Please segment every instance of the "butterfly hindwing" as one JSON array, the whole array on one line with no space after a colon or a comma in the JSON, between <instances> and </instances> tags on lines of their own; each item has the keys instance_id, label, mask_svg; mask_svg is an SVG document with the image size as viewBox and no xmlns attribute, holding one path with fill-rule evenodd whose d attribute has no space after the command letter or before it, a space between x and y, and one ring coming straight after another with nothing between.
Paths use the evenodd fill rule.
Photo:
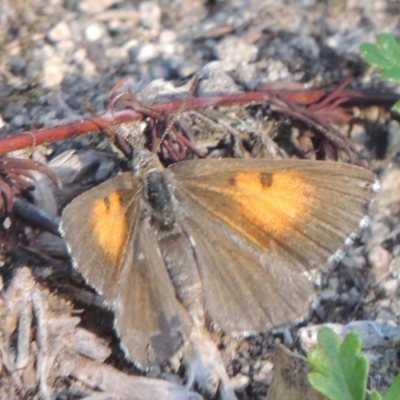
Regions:
<instances>
[{"instance_id":1,"label":"butterfly hindwing","mask_svg":"<svg viewBox=\"0 0 400 400\"><path fill-rule=\"evenodd\" d=\"M161 364L173 356L189 337L191 329L191 322L186 311L177 299L175 290L164 263L155 234L148 219L137 220L138 223L133 232L131 246L128 252L121 277L119 294L113 301L116 317L117 328L120 333L123 345L130 356L143 368Z\"/></svg>"}]
</instances>

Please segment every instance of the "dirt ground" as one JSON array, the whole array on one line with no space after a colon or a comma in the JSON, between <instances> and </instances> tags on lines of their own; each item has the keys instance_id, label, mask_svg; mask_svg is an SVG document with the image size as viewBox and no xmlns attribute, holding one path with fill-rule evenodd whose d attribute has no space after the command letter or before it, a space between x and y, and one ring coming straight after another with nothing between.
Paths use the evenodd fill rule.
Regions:
<instances>
[{"instance_id":1,"label":"dirt ground","mask_svg":"<svg viewBox=\"0 0 400 400\"><path fill-rule=\"evenodd\" d=\"M382 83L376 73L367 67L360 58L359 44L374 41L378 33L389 32L400 38L400 3L388 0L343 1L289 0L280 2L265 0L202 1L52 0L1 0L0 5L0 137L26 131L63 124L103 113L107 93L123 78L142 101L150 103L156 86L158 95L184 97L194 74L199 72L203 78L195 96L248 92L278 82L289 88L316 88L335 87L350 75L355 77L348 90L374 90L378 93L396 93L396 88ZM8 219L3 215L1 275L3 282L0 312L2 323L0 338L0 399L7 399L180 399L199 398L185 387L184 369L178 357L145 373L126 360L113 326L113 314L104 309L102 300L71 265L65 244L61 238L18 220L8 229ZM384 343L373 343L367 351L372 363L369 386L384 391L399 370L398 302L400 271L400 119L382 104L363 106L355 104L349 110L357 118L337 128L351 139L363 157L363 163L380 177L381 187L371 212L371 222L338 266L323 275L309 314L301 323L244 339L235 339L223 334L212 333L238 399L266 399L273 375L272 349L277 339L289 347L298 349L299 329L326 323L345 325L353 321L370 321L368 326ZM199 150L209 157L262 157L285 158L298 156L301 145L296 139L310 127L264 104L182 113L178 120ZM78 138L14 152L9 156L34 159L47 165L58 174L64 185L59 190L39 173L35 175L35 190L25 197L54 216L60 216L62 208L78 194L114 175L122 167L105 134L92 134Z\"/></svg>"}]
</instances>

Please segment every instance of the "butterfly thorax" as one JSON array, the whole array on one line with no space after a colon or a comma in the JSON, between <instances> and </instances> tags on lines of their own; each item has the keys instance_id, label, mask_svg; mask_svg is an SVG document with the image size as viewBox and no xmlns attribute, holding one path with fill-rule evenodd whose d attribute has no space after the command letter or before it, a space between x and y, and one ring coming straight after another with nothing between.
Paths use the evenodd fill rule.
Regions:
<instances>
[{"instance_id":1,"label":"butterfly thorax","mask_svg":"<svg viewBox=\"0 0 400 400\"><path fill-rule=\"evenodd\" d=\"M162 230L171 229L175 221L174 214L173 199L171 191L166 178L165 170L153 168L145 174L144 183L144 188L148 203L150 204L152 213L152 223L158 225Z\"/></svg>"},{"instance_id":2,"label":"butterfly thorax","mask_svg":"<svg viewBox=\"0 0 400 400\"><path fill-rule=\"evenodd\" d=\"M140 150L135 152L132 162L132 170L134 175L140 182L146 204L146 214L151 214L151 222L157 228L162 230L171 229L175 220L174 215L173 197L170 186L168 183L168 171L163 167L155 154L147 150Z\"/></svg>"},{"instance_id":3,"label":"butterfly thorax","mask_svg":"<svg viewBox=\"0 0 400 400\"><path fill-rule=\"evenodd\" d=\"M150 151L146 149L141 149L139 150L133 149L131 164L131 168L135 176L140 178L151 170L156 169L164 170L164 168L155 154Z\"/></svg>"}]
</instances>

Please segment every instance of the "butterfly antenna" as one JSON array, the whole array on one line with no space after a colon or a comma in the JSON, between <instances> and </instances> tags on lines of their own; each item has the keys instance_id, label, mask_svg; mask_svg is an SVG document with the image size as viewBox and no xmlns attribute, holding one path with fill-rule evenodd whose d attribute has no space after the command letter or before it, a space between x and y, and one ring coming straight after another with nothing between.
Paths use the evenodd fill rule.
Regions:
<instances>
[{"instance_id":1,"label":"butterfly antenna","mask_svg":"<svg viewBox=\"0 0 400 400\"><path fill-rule=\"evenodd\" d=\"M163 141L168 135L171 131L175 122L180 114L181 114L185 111L187 107L188 101L193 95L197 88L200 80L200 74L196 74L193 79L192 83L187 93L182 105L178 110L173 116L167 127L164 132L159 141L155 152L156 154L160 151L161 145Z\"/></svg>"}]
</instances>

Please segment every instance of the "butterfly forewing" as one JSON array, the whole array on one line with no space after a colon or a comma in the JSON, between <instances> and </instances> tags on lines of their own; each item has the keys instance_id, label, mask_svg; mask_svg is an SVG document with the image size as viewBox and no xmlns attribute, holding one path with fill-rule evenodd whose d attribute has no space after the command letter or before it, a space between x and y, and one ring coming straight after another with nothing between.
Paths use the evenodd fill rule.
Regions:
<instances>
[{"instance_id":1,"label":"butterfly forewing","mask_svg":"<svg viewBox=\"0 0 400 400\"><path fill-rule=\"evenodd\" d=\"M132 190L136 185L130 173L117 176L90 190L79 196L66 207L62 216L62 230L77 268L82 272L86 280L100 292L108 300L113 298L118 292L119 288L109 282L118 282L127 246L132 228L138 212L139 197L132 197Z\"/></svg>"}]
</instances>

